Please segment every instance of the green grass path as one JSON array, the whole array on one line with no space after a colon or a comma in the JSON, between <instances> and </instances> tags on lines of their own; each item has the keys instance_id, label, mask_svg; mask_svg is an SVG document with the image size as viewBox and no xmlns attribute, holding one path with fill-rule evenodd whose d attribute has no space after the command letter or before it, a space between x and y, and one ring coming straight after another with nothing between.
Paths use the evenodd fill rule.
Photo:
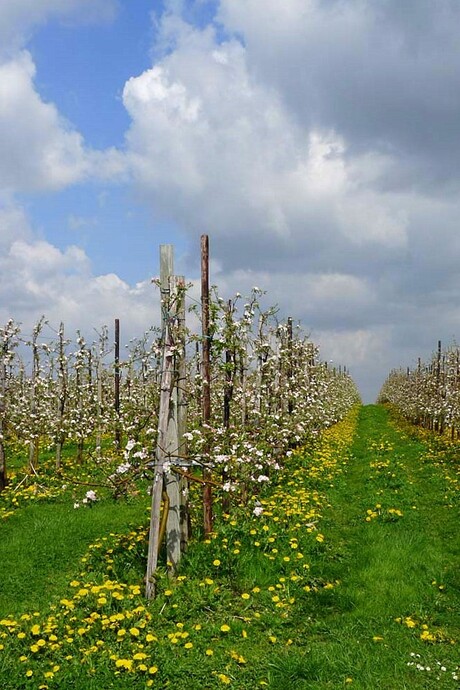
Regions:
<instances>
[{"instance_id":1,"label":"green grass path","mask_svg":"<svg viewBox=\"0 0 460 690\"><path fill-rule=\"evenodd\" d=\"M80 559L94 540L111 532L126 531L130 523L138 524L146 514L145 510L148 500L122 504L106 503L93 510L89 508L74 511L73 504L68 500L55 503L42 503L31 505L19 510L1 525L0 537L0 618L12 614L16 615L28 611L39 610L67 591L68 581L78 573Z\"/></svg>"},{"instance_id":2,"label":"green grass path","mask_svg":"<svg viewBox=\"0 0 460 690\"><path fill-rule=\"evenodd\" d=\"M401 690L405 688L460 688L460 683L452 676L460 661L460 553L458 497L456 507L443 471L445 467L424 460L427 454L426 444L406 436L391 424L387 410L378 406L362 407L352 451L353 457L346 473L335 482L329 493L330 504L320 525L329 546L319 566L325 578L340 580L340 586L324 594L318 606L309 656L310 662L318 669L316 677L298 688L339 688L338 679L346 674L349 687L365 690ZM417 662L424 670L416 669Z\"/></svg>"},{"instance_id":3,"label":"green grass path","mask_svg":"<svg viewBox=\"0 0 460 690\"><path fill-rule=\"evenodd\" d=\"M0 690L48 687L43 672L58 659L58 671L49 689L101 690L150 687L141 672L122 675L109 654L115 651L127 659L144 647L157 667L151 687L185 690L213 690L227 685L235 690L341 690L460 690L460 592L459 485L460 450L410 437L394 424L388 411L379 405L362 407L349 458L333 443L327 452L305 450L283 475L282 485L273 488L273 505L267 500L261 521L242 506L232 519L217 526L213 540L195 542L183 564L184 582L171 582L171 590L152 602L148 612L159 641L149 642L136 627L136 635L118 638L116 627L102 630L98 614L90 625L87 614L96 606L110 613L124 605L116 601L91 603L67 584L73 577L83 580L81 557L93 541L111 532L127 532L129 523L145 523L145 494L129 502L100 501L93 509L75 510L69 497L22 507L0 525L0 617L40 610L42 629L51 604L62 596L75 598L71 619L78 631L57 651L48 645L36 654L29 644L36 640L27 620L23 625L28 634L19 639L15 622L8 633L0 631ZM320 507L313 521L294 504L292 486L303 482L302 495L318 494ZM144 573L126 565L129 552L114 556L114 574L139 585ZM85 621L84 644L93 645L88 664L78 628ZM184 627L194 644L169 639ZM302 567L294 564L292 540L298 541ZM59 640L68 637L61 606ZM350 421L347 432L335 427L346 443L354 428ZM29 681L21 657L25 650L31 667ZM131 622L134 601L128 597L125 601ZM290 577L296 566L303 577ZM105 643L98 648L101 633Z\"/></svg>"}]
</instances>

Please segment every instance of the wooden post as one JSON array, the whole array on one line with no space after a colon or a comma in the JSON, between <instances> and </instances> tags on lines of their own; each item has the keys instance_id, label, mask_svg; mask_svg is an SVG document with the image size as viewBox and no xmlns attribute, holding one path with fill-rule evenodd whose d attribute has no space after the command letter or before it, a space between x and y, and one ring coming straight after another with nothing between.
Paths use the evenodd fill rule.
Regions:
<instances>
[{"instance_id":1,"label":"wooden post","mask_svg":"<svg viewBox=\"0 0 460 690\"><path fill-rule=\"evenodd\" d=\"M176 373L177 407L177 444L179 457L183 459L187 456L187 445L184 436L187 429L187 404L185 392L187 374L186 369L186 341L185 318L186 314L185 305L185 279L182 275L177 280L177 306L176 310L177 320L177 345L179 349L176 356L177 360ZM179 480L180 514L180 552L185 553L189 539L189 480L182 476Z\"/></svg>"},{"instance_id":2,"label":"wooden post","mask_svg":"<svg viewBox=\"0 0 460 690\"><path fill-rule=\"evenodd\" d=\"M120 323L117 317L115 320L115 346L114 369L114 398L115 420L115 442L117 450L121 448L121 435L119 414L120 412Z\"/></svg>"},{"instance_id":3,"label":"wooden post","mask_svg":"<svg viewBox=\"0 0 460 690\"><path fill-rule=\"evenodd\" d=\"M102 456L102 415L103 395L102 378L103 374L102 363L102 353L100 352L98 357L96 373L97 379L97 417L96 448L97 456L100 457Z\"/></svg>"},{"instance_id":4,"label":"wooden post","mask_svg":"<svg viewBox=\"0 0 460 690\"><path fill-rule=\"evenodd\" d=\"M184 430L183 406L184 398L179 383L180 374L184 375L184 361L185 353L183 347L181 330L179 320L179 313L183 314L183 306L185 281L183 277L170 276L170 307L168 311L171 328L174 327L174 332L171 339L175 347L174 352L173 388L171 394L166 445L165 451L168 459L174 464L181 464L180 457ZM168 567L170 574L174 574L181 557L181 536L183 536L183 527L181 523L181 482L178 474L171 471L165 474L165 483L169 501L169 505L166 530L166 543Z\"/></svg>"},{"instance_id":5,"label":"wooden post","mask_svg":"<svg viewBox=\"0 0 460 690\"><path fill-rule=\"evenodd\" d=\"M160 284L161 306L161 317L162 339L164 343L165 330L169 316L169 312L171 288L170 278L174 273L174 250L173 245L169 244L160 245Z\"/></svg>"},{"instance_id":6,"label":"wooden post","mask_svg":"<svg viewBox=\"0 0 460 690\"><path fill-rule=\"evenodd\" d=\"M226 434L226 442L227 446L225 452L229 451L229 436L231 413L231 403L233 395L233 384L235 365L235 348L234 343L227 340L225 353L225 377L223 407L223 424ZM233 334L232 304L232 300L228 300L226 316L227 339L231 338ZM224 491L222 499L222 511L227 514L230 509L230 494ZM222 483L223 485L229 480L229 474L223 467L222 472Z\"/></svg>"},{"instance_id":7,"label":"wooden post","mask_svg":"<svg viewBox=\"0 0 460 690\"><path fill-rule=\"evenodd\" d=\"M210 388L211 384L210 361L210 321L209 298L209 239L207 235L201 235L201 295L202 317L202 379L203 383L202 404L202 422L205 429L205 435L209 436L207 428L211 417L211 392ZM209 534L212 530L213 519L212 508L212 490L210 484L205 484L203 491L203 517L204 533ZM204 468L203 475L203 479L208 479L210 475L209 471ZM206 450L209 454L210 449L208 440Z\"/></svg>"},{"instance_id":8,"label":"wooden post","mask_svg":"<svg viewBox=\"0 0 460 690\"><path fill-rule=\"evenodd\" d=\"M223 407L223 426L228 431L230 424L230 408L233 391L234 354L234 348L230 350L230 344L227 342L225 353L225 381ZM232 301L228 300L226 317L228 337L232 334Z\"/></svg>"},{"instance_id":9,"label":"wooden post","mask_svg":"<svg viewBox=\"0 0 460 690\"><path fill-rule=\"evenodd\" d=\"M167 458L166 450L168 430L170 405L174 378L173 374L174 358L169 324L166 320L163 348L160 393L160 402L158 424L157 449L156 447L154 477L152 489L152 502L150 522L145 594L148 599L155 597L155 587L154 574L157 568L160 536L161 508L161 501L163 492L164 476L164 463Z\"/></svg>"},{"instance_id":10,"label":"wooden post","mask_svg":"<svg viewBox=\"0 0 460 690\"><path fill-rule=\"evenodd\" d=\"M291 388L292 384L293 370L293 324L292 317L288 317L287 326L288 348L288 370L287 374L288 382L288 414L292 414L294 407Z\"/></svg>"},{"instance_id":11,"label":"wooden post","mask_svg":"<svg viewBox=\"0 0 460 690\"><path fill-rule=\"evenodd\" d=\"M6 430L6 426L4 422L5 417L6 403L5 399L6 391L6 369L5 358L7 353L8 341L5 333L1 351L0 372L0 491L4 490L7 484L7 469L5 443L4 435Z\"/></svg>"},{"instance_id":12,"label":"wooden post","mask_svg":"<svg viewBox=\"0 0 460 690\"><path fill-rule=\"evenodd\" d=\"M31 388L31 414L35 415L37 411L37 398L36 394L37 384L37 378L39 377L40 369L40 362L37 341L46 319L42 316L33 330L32 346L33 358L33 364ZM38 464L38 449L39 441L38 434L34 437L33 433L30 435L33 437L29 444L29 467L34 471Z\"/></svg>"},{"instance_id":13,"label":"wooden post","mask_svg":"<svg viewBox=\"0 0 460 690\"><path fill-rule=\"evenodd\" d=\"M59 368L58 377L59 382L58 405L58 425L55 462L57 471L61 466L62 451L64 443L64 431L63 429L65 410L67 398L67 372L65 352L64 331L64 325L61 321L58 334L59 338L59 345L58 364Z\"/></svg>"},{"instance_id":14,"label":"wooden post","mask_svg":"<svg viewBox=\"0 0 460 690\"><path fill-rule=\"evenodd\" d=\"M97 402L96 407L97 420L96 439L96 452L98 457L100 458L102 454L102 424L103 402L103 358L106 353L106 348L108 337L108 332L107 327L104 326L99 336L99 346L97 358L96 369Z\"/></svg>"},{"instance_id":15,"label":"wooden post","mask_svg":"<svg viewBox=\"0 0 460 690\"><path fill-rule=\"evenodd\" d=\"M172 244L160 245L160 283L161 305L161 327L163 346L165 346L167 331L172 344L178 333L172 333L173 321L177 329L177 312L178 280L173 276L174 266L174 249ZM170 574L174 573L180 558L180 481L175 473L169 471L164 474L164 486L168 496L168 512L166 526L166 546L168 567ZM167 462L176 462L179 449L177 372L178 359L177 352L173 359L173 376L167 423L166 434L163 449Z\"/></svg>"}]
</instances>

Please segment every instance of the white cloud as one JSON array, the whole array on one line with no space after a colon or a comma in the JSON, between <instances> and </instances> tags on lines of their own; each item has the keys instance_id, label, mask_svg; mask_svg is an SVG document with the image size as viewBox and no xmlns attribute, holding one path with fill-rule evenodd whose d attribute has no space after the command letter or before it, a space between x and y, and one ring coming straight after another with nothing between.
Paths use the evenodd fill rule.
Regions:
<instances>
[{"instance_id":1,"label":"white cloud","mask_svg":"<svg viewBox=\"0 0 460 690\"><path fill-rule=\"evenodd\" d=\"M347 160L347 143L332 131L301 127L274 89L257 81L250 69L245 48L236 39L219 45L211 28L200 31L168 16L164 33L176 48L150 69L128 81L124 88L123 101L133 121L127 136L127 158L138 188L169 216L173 216L188 231L204 230L234 240L250 235L284 242L315 237L321 242L324 224L329 225L333 233L360 244L369 243L391 247L403 245L405 241L405 220L375 194L371 197L359 178L368 175L371 167L368 157L364 157L362 174L359 159ZM374 170L386 162L381 158L373 161ZM371 206L373 214L364 213Z\"/></svg>"},{"instance_id":2,"label":"white cloud","mask_svg":"<svg viewBox=\"0 0 460 690\"><path fill-rule=\"evenodd\" d=\"M23 209L14 204L12 201L0 199L0 252L6 251L15 240L21 240L30 239L33 233L30 227L28 219Z\"/></svg>"},{"instance_id":3,"label":"white cloud","mask_svg":"<svg viewBox=\"0 0 460 690\"><path fill-rule=\"evenodd\" d=\"M110 177L119 173L122 168L122 155L110 149L103 153L89 150L85 147L82 135L61 117L54 104L44 102L36 90L34 82L36 70L31 56L27 51L23 51L13 59L0 65L0 186L3 190L18 191L29 191L58 190L89 177Z\"/></svg>"},{"instance_id":4,"label":"white cloud","mask_svg":"<svg viewBox=\"0 0 460 690\"><path fill-rule=\"evenodd\" d=\"M115 15L117 7L117 0L2 0L0 7L0 53L10 53L22 47L24 43L29 37L31 32L36 26L44 23L51 18L55 18L65 21L83 22L88 23L110 21Z\"/></svg>"},{"instance_id":5,"label":"white cloud","mask_svg":"<svg viewBox=\"0 0 460 690\"><path fill-rule=\"evenodd\" d=\"M34 88L35 67L29 53L24 52L9 62L0 65L0 184L2 188L14 190L58 189L82 178L88 172L88 160L85 152L81 135L74 131L60 117L54 105L42 101Z\"/></svg>"},{"instance_id":6,"label":"white cloud","mask_svg":"<svg viewBox=\"0 0 460 690\"><path fill-rule=\"evenodd\" d=\"M148 280L132 287L114 274L95 275L88 257L81 248L74 246L61 250L46 241L35 239L24 212L20 207L10 204L0 209L0 273L4 277L0 283L0 323L6 323L10 317L22 323L26 332L30 330L41 314L45 314L52 325L57 326L62 320L70 334L78 329L92 336L94 327L113 324L115 317L121 320L124 339L141 334L159 319L159 302L156 290Z\"/></svg>"}]
</instances>

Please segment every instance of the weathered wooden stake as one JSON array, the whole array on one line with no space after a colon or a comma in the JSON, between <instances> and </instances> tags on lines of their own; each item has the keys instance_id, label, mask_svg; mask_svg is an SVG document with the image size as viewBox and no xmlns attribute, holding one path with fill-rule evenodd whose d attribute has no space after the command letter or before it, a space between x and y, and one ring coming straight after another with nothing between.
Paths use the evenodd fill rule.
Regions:
<instances>
[{"instance_id":1,"label":"weathered wooden stake","mask_svg":"<svg viewBox=\"0 0 460 690\"><path fill-rule=\"evenodd\" d=\"M160 245L160 279L162 339L164 344L167 328L172 343L176 337L176 333L172 334L171 330L173 322L176 326L178 285L176 280L173 276L174 266L174 249L172 244ZM169 500L166 527L166 546L169 573L173 574L180 559L180 496L179 479L176 473L169 471L164 474L164 486ZM166 438L163 448L167 462L175 462L177 458L179 442L178 423L178 405L177 372L178 356L176 351L173 364L174 368L168 415Z\"/></svg>"},{"instance_id":2,"label":"weathered wooden stake","mask_svg":"<svg viewBox=\"0 0 460 690\"><path fill-rule=\"evenodd\" d=\"M158 427L157 448L156 447L154 478L152 490L152 503L150 523L146 578L146 596L149 600L155 596L155 587L154 574L157 568L159 547L161 514L161 503L164 479L164 463L167 458L166 448L168 431L169 414L174 377L174 356L169 326L166 322L163 348Z\"/></svg>"},{"instance_id":3,"label":"weathered wooden stake","mask_svg":"<svg viewBox=\"0 0 460 690\"><path fill-rule=\"evenodd\" d=\"M36 394L37 380L40 370L39 352L37 343L38 337L42 329L46 319L42 316L37 324L34 328L32 341L33 363L31 390L31 414L35 416L37 408ZM29 466L33 471L38 465L39 437L38 437L32 439L29 444Z\"/></svg>"},{"instance_id":4,"label":"weathered wooden stake","mask_svg":"<svg viewBox=\"0 0 460 690\"><path fill-rule=\"evenodd\" d=\"M185 392L187 374L186 369L186 359L185 355L186 343L185 318L186 314L185 307L185 280L184 276L178 276L177 281L177 345L179 349L177 357L176 376L177 404L177 428L178 432L177 443L179 458L185 458L187 454L187 445L184 436L187 429L187 404ZM180 547L181 553L185 552L189 539L189 503L188 499L189 489L189 480L181 475L179 482L180 504Z\"/></svg>"},{"instance_id":5,"label":"weathered wooden stake","mask_svg":"<svg viewBox=\"0 0 460 690\"><path fill-rule=\"evenodd\" d=\"M183 439L184 428L180 429L180 425L184 421L181 415L183 408L183 393L179 385L179 377L183 370L182 361L185 355L182 345L182 335L179 329L179 311L182 311L182 306L178 303L183 302L184 278L171 276L169 280L171 287L170 293L171 300L169 312L169 319L174 325L174 334L172 339L174 344L174 378L170 404L166 450L169 461L174 464L181 464L180 456ZM181 536L182 532L181 521L181 481L177 473L170 471L165 474L165 481L166 489L169 500L169 506L166 530L166 543L168 567L170 574L174 574L181 557ZM182 408L180 413L180 403Z\"/></svg>"},{"instance_id":6,"label":"weathered wooden stake","mask_svg":"<svg viewBox=\"0 0 460 690\"><path fill-rule=\"evenodd\" d=\"M61 466L62 451L64 443L63 423L67 397L67 377L65 351L64 334L64 325L62 321L60 324L58 336L59 336L59 353L58 358L59 370L58 374L59 380L58 411L58 436L56 444L56 454L55 459L56 469L59 470Z\"/></svg>"}]
</instances>

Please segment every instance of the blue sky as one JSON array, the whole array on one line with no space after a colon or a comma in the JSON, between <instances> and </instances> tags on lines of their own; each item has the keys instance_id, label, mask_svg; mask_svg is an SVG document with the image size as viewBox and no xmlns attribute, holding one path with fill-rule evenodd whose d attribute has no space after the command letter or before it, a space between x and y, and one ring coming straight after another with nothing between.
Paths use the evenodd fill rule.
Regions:
<instances>
[{"instance_id":1,"label":"blue sky","mask_svg":"<svg viewBox=\"0 0 460 690\"><path fill-rule=\"evenodd\" d=\"M88 146L101 150L111 147L123 149L125 133L131 122L122 100L122 93L125 81L151 67L155 33L152 1L119 2L115 20L101 24L84 25L51 21L34 35L29 45L37 67L37 87L44 100L54 102L61 113L83 136ZM129 283L145 279L156 272L157 244L171 242L176 244L184 241L174 224L156 219L151 209L136 201L135 192L124 185L103 184L97 185L92 181L55 193L25 198L33 218L39 218L41 233L51 242L62 249L75 243L84 248L98 273L114 272ZM155 11L161 12L161 3L155 3Z\"/></svg>"},{"instance_id":2,"label":"blue sky","mask_svg":"<svg viewBox=\"0 0 460 690\"><path fill-rule=\"evenodd\" d=\"M459 337L460 309L459 259L460 113L460 6L447 0L432 2L309 0L104 0L3 0L0 12L0 319L14 318L29 327L44 312L54 324L64 319L70 329L89 329L122 317L124 336L139 335L158 319L158 298L149 278L157 273L158 244L175 244L178 272L197 282L199 234L210 234L213 280L225 298L259 285L285 316L293 315L320 346L323 357L349 366L367 401L374 398L389 368L427 358L440 338L445 344Z\"/></svg>"}]
</instances>

